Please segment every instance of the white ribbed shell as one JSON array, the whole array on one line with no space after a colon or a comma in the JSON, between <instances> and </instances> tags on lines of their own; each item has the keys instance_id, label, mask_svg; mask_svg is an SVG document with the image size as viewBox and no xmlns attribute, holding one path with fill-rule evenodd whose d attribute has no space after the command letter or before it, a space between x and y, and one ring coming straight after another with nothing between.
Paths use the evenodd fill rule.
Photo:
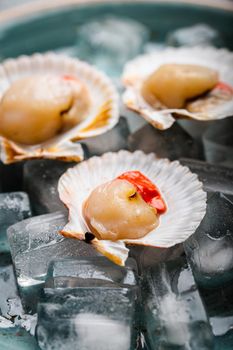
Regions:
<instances>
[{"instance_id":1,"label":"white ribbed shell","mask_svg":"<svg viewBox=\"0 0 233 350\"><path fill-rule=\"evenodd\" d=\"M110 129L117 123L119 118L118 102L118 95L113 85L107 76L88 64L77 59L67 57L63 55L58 55L51 52L46 54L35 54L31 56L22 56L16 59L8 59L0 65L0 100L13 81L18 79L38 74L72 75L78 77L86 86L91 97L92 102L88 117L82 122L70 130L59 135L41 144L31 146L27 146L16 143L6 138L0 137L1 153L1 160L6 163L10 163L32 158L53 158L57 159L78 161L83 159L83 152L80 144L72 142L72 141L99 135ZM101 116L106 122L103 126L95 125L90 127L97 118L101 119Z\"/></svg>"},{"instance_id":2,"label":"white ribbed shell","mask_svg":"<svg viewBox=\"0 0 233 350\"><path fill-rule=\"evenodd\" d=\"M94 239L92 242L99 251L117 263L123 264L127 257L128 253L125 243L167 248L184 241L195 231L205 214L206 208L206 194L202 189L202 183L198 180L197 175L191 173L187 167L181 166L178 161L171 162L167 159L159 159L153 154L147 155L140 151L132 153L125 151L121 151L117 153L107 153L100 157L94 157L87 160L68 170L59 180L58 189L60 198L69 210L69 221L62 231L65 236L80 239L85 239L85 233L89 231L82 214L82 205L89 195L91 191L101 184L114 179L124 172L132 170L137 170L141 172L151 180L159 189L167 205L167 209L166 213L160 216L160 223L158 227L142 238L134 240L125 240L114 242Z\"/></svg>"},{"instance_id":3,"label":"white ribbed shell","mask_svg":"<svg viewBox=\"0 0 233 350\"><path fill-rule=\"evenodd\" d=\"M233 87L233 54L225 49L218 49L211 47L195 47L193 48L168 48L162 51L158 51L148 54L139 56L126 64L123 74L123 80L126 90L123 96L123 101L126 106L139 114L155 127L163 130L171 127L175 120L173 113L177 113L181 116L203 121L214 120L221 119L232 115L233 107L233 93L231 100L225 101L211 109L206 108L206 110L201 112L192 113L185 109L170 109L156 110L145 101L141 94L141 87L146 78L162 65L170 63L187 64L206 66L217 71L219 75L219 80Z\"/></svg>"}]
</instances>

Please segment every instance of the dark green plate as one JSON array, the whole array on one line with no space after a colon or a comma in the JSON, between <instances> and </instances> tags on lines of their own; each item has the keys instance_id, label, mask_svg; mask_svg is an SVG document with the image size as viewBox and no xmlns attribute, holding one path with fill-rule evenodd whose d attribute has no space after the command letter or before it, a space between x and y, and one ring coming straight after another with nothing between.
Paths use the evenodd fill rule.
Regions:
<instances>
[{"instance_id":1,"label":"dark green plate","mask_svg":"<svg viewBox=\"0 0 233 350\"><path fill-rule=\"evenodd\" d=\"M124 16L133 18L145 24L151 29L153 39L160 42L164 39L166 34L170 31L179 27L186 26L201 22L209 24L219 30L227 47L233 50L233 11L204 5L199 5L169 2L136 2L126 3L117 1L110 4L102 3L60 8L37 14L31 14L30 17L24 17L21 19L14 19L4 24L0 25L0 58L15 57L21 54L30 54L34 52L40 52L57 49L60 47L70 46L74 45L76 39L78 27L91 19L107 14L113 14L119 16Z\"/></svg>"}]
</instances>

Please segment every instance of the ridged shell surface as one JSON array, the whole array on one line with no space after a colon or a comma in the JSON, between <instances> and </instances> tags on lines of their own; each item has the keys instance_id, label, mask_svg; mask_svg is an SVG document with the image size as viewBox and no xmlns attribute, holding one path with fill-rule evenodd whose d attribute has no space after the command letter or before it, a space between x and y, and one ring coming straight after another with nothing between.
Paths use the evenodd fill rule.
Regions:
<instances>
[{"instance_id":1,"label":"ridged shell surface","mask_svg":"<svg viewBox=\"0 0 233 350\"><path fill-rule=\"evenodd\" d=\"M128 108L139 114L155 127L162 130L167 129L176 121L174 114L181 117L194 119L204 121L221 119L232 115L233 107L233 54L225 49L218 49L211 47L195 47L193 48L167 48L167 49L140 56L129 62L125 66L122 79L126 90L123 96L123 102ZM146 78L162 65L167 63L174 64L188 64L204 66L211 68L217 71L219 76L219 81L228 84L232 89L232 94L227 99L223 98L220 102L214 104L210 103L212 101L199 98L194 100L200 102L200 111L197 107L194 114L186 109L168 109L156 110L146 102L141 93L141 87Z\"/></svg>"},{"instance_id":2,"label":"ridged shell surface","mask_svg":"<svg viewBox=\"0 0 233 350\"><path fill-rule=\"evenodd\" d=\"M60 159L66 161L79 161L83 159L83 152L80 144L73 142L86 138L99 135L110 129L117 123L119 118L118 102L118 95L113 85L106 75L96 69L88 64L80 60L52 53L45 54L35 54L31 56L24 56L14 59L8 59L0 65L0 99L13 82L21 78L38 74L71 75L78 78L84 83L88 90L91 98L91 106L87 118L82 122L68 131L60 134L43 143L32 146L27 146L16 143L4 137L0 137L1 151L1 160L5 163L12 163L26 159L37 158L47 158Z\"/></svg>"},{"instance_id":3,"label":"ridged shell surface","mask_svg":"<svg viewBox=\"0 0 233 350\"><path fill-rule=\"evenodd\" d=\"M202 189L202 183L198 180L197 175L191 173L187 167L181 166L178 161L171 162L167 159L159 159L153 154L147 155L140 151L132 153L125 151L121 151L117 153L107 153L100 157L94 157L87 160L68 170L59 180L58 189L61 200L69 210L69 221L61 232L64 236L84 240L85 238L85 233L89 231L82 214L82 205L92 191L99 185L114 179L118 176L127 171L134 170L138 170L150 179L158 188L167 205L167 211L160 218L159 226L142 238L134 240L127 239L115 242L111 241L94 239L91 243L102 253L117 263L123 265L128 255L128 250L124 244L133 244L167 248L184 241L195 231L205 214L206 206L206 194Z\"/></svg>"}]
</instances>

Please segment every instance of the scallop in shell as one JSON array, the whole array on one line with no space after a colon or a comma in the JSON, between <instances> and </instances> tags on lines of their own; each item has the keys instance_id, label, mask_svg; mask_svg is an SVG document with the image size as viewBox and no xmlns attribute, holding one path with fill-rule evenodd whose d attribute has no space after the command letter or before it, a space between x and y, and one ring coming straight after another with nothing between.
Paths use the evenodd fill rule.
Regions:
<instances>
[{"instance_id":1,"label":"scallop in shell","mask_svg":"<svg viewBox=\"0 0 233 350\"><path fill-rule=\"evenodd\" d=\"M139 56L126 64L123 74L123 82L126 88L123 98L124 104L130 109L139 114L155 127L162 130L167 129L174 123L177 117L182 117L205 121L221 119L232 115L233 105L233 53L223 49L218 49L210 47L205 48L195 47L193 48L168 48L162 51ZM218 84L203 95L200 89L200 94L188 102L184 106L177 108L170 108L164 104L157 97L156 103L150 104L143 93L143 87L148 78L151 77L154 72L158 72L165 65L178 65L176 66L184 65L192 67L206 68L217 74L218 78ZM158 73L152 84L156 84L156 77L159 84L161 83L160 78L161 74ZM171 86L176 90L172 80ZM170 91L171 96L174 92ZM215 79L212 76L214 84ZM185 89L187 92L187 85Z\"/></svg>"},{"instance_id":2,"label":"scallop in shell","mask_svg":"<svg viewBox=\"0 0 233 350\"><path fill-rule=\"evenodd\" d=\"M133 244L167 248L184 241L195 231L204 216L206 208L206 194L202 189L202 183L198 180L197 175L191 173L187 167L181 166L178 161L171 162L167 159L159 159L153 154L147 155L140 151L132 153L125 151L121 151L116 153L107 153L100 157L93 157L69 169L60 179L58 185L59 196L61 200L69 210L69 220L67 224L61 232L65 237L74 238L81 240L87 240L94 245L97 250L119 265L124 265L128 255L128 249L125 244ZM152 228L150 232L137 239L129 238L125 237L118 240L98 239L91 230L84 216L83 207L93 190L106 183L110 182L126 172L135 170L139 171L157 186L166 204L167 209L159 218L159 223ZM87 234L91 231L92 234Z\"/></svg>"},{"instance_id":3,"label":"scallop in shell","mask_svg":"<svg viewBox=\"0 0 233 350\"><path fill-rule=\"evenodd\" d=\"M1 160L7 164L27 159L38 158L45 158L58 159L66 161L79 161L83 159L83 151L81 145L75 141L99 135L110 129L117 123L119 118L118 103L118 95L111 81L102 73L88 64L77 59L51 53L45 54L35 54L31 56L22 56L16 59L8 59L0 65L0 109L7 110L3 119L6 125L1 124L2 129L0 138ZM22 142L24 129L28 128L30 134L30 125L25 125L23 115L24 110L30 117L33 113L34 120L42 115L37 107L40 102L43 110L43 98L47 93L52 95L53 87L56 86L55 78L63 78L67 80L73 79L73 82L67 82L66 86L59 92L60 104L58 111L54 111L52 101L48 109L48 115L52 117L45 122L46 127L50 120L52 125L60 131L50 133L45 129L44 135L39 135L38 142L30 143L30 137L28 142ZM53 85L49 86L46 91L42 88L39 94L44 96L35 96L41 101L35 102L31 109L27 106L27 95L30 95L30 89L36 89L36 85L35 81L45 83L45 79L50 80L54 79ZM18 82L22 84L23 95L18 98L17 106L20 104L22 114L17 116L17 122L12 132L12 125L9 128L8 116L15 118L16 113L13 107L16 106L14 99L21 87ZM68 99L65 100L67 89L66 89L69 84L74 84L76 91L76 101L72 95L71 102L67 112L66 107ZM57 114L62 117L66 116L66 120L68 127L61 129L58 123ZM75 107L82 109L83 115L79 122L74 123L74 120L78 119L73 100L77 102ZM88 96L87 102L80 98L81 94ZM40 129L40 124L35 124L33 130ZM18 131L22 127L21 134L18 136L17 129L19 123ZM8 93L12 88L13 92L9 98ZM9 137L11 131L15 137ZM23 120L20 126L20 118ZM56 90L54 94L56 99ZM72 109L72 113L68 112Z\"/></svg>"}]
</instances>

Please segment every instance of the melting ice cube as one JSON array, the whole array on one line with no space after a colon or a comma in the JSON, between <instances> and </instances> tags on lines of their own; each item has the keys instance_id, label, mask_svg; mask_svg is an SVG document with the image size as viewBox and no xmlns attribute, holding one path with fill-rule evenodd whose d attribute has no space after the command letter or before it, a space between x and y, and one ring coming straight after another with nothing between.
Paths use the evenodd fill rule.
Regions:
<instances>
[{"instance_id":1,"label":"melting ice cube","mask_svg":"<svg viewBox=\"0 0 233 350\"><path fill-rule=\"evenodd\" d=\"M192 26L180 28L168 34L166 40L168 45L177 46L196 46L201 45L205 46L207 45L222 46L223 42L219 32L214 28L206 24L200 23Z\"/></svg>"},{"instance_id":2,"label":"melting ice cube","mask_svg":"<svg viewBox=\"0 0 233 350\"><path fill-rule=\"evenodd\" d=\"M102 70L108 73L110 76L115 77L119 75L125 63L142 52L144 44L148 41L149 35L148 29L142 24L132 19L110 16L105 16L96 20L89 22L78 28L77 37L77 51L78 57L84 59L100 68Z\"/></svg>"},{"instance_id":3,"label":"melting ice cube","mask_svg":"<svg viewBox=\"0 0 233 350\"><path fill-rule=\"evenodd\" d=\"M5 259L1 256L0 277L0 315L4 316L2 322L6 319L11 319L11 317L18 315L22 313L22 307L20 299L18 293L16 281L14 274L13 266L12 265L10 259ZM2 327L0 324L0 328Z\"/></svg>"},{"instance_id":4,"label":"melting ice cube","mask_svg":"<svg viewBox=\"0 0 233 350\"><path fill-rule=\"evenodd\" d=\"M95 137L90 138L85 140L85 139L81 141L87 148L87 152L88 156L99 155L101 155L106 152L116 152L122 149L127 149L127 139L129 135L129 130L127 122L125 118L121 117L118 123L115 127L104 134L104 136L102 135Z\"/></svg>"},{"instance_id":5,"label":"melting ice cube","mask_svg":"<svg viewBox=\"0 0 233 350\"><path fill-rule=\"evenodd\" d=\"M26 190L29 194L34 210L37 215L42 214L54 212L60 210L64 210L64 206L60 200L58 195L57 188L57 184L60 177L72 164L59 161L49 160L32 160L27 162L24 166L24 185Z\"/></svg>"},{"instance_id":6,"label":"melting ice cube","mask_svg":"<svg viewBox=\"0 0 233 350\"><path fill-rule=\"evenodd\" d=\"M203 141L205 153L205 157L208 162L217 164L221 164L225 166L233 167L233 122L232 118L225 118L227 119L217 121L210 126L206 131L203 136Z\"/></svg>"},{"instance_id":7,"label":"melting ice cube","mask_svg":"<svg viewBox=\"0 0 233 350\"><path fill-rule=\"evenodd\" d=\"M100 256L96 257L60 259L52 262L49 267L45 287L48 294L48 289L53 288L69 288L92 287L111 287L115 288L135 286L137 285L137 267L136 262L132 259L128 259L125 267L123 267L116 265L104 257Z\"/></svg>"},{"instance_id":8,"label":"melting ice cube","mask_svg":"<svg viewBox=\"0 0 233 350\"><path fill-rule=\"evenodd\" d=\"M232 350L233 338L233 297L232 299L233 291L233 284L225 285L217 287L219 288L205 289L201 289L201 293L210 319L210 323L212 328L213 334L215 335L214 344L215 345L214 350Z\"/></svg>"},{"instance_id":9,"label":"melting ice cube","mask_svg":"<svg viewBox=\"0 0 233 350\"><path fill-rule=\"evenodd\" d=\"M60 212L38 216L25 220L12 226L8 230L8 238L13 261L14 264L19 285L27 287L31 285L40 283L44 281L50 261L56 258L87 256L95 256L97 253L91 246L81 241L72 239L64 238L59 232L65 225L67 221L66 215Z\"/></svg>"},{"instance_id":10,"label":"melting ice cube","mask_svg":"<svg viewBox=\"0 0 233 350\"><path fill-rule=\"evenodd\" d=\"M56 296L47 302L39 304L38 311L38 315L37 338L41 349L58 349L113 350L130 350L135 338L133 333L134 313L134 296L127 289L89 288L79 288L74 295Z\"/></svg>"},{"instance_id":11,"label":"melting ice cube","mask_svg":"<svg viewBox=\"0 0 233 350\"><path fill-rule=\"evenodd\" d=\"M12 192L8 193L1 193L0 196L0 252L5 252L9 251L9 248L7 240L6 231L9 226L19 221L21 221L31 216L31 211L30 206L29 199L26 193L22 192Z\"/></svg>"},{"instance_id":12,"label":"melting ice cube","mask_svg":"<svg viewBox=\"0 0 233 350\"><path fill-rule=\"evenodd\" d=\"M144 323L146 327L148 340L152 349L161 348L167 349L175 347L185 349L212 349L212 336L206 313L200 296L191 271L184 258L180 258L169 262L158 265L149 269L142 282L142 298L144 306Z\"/></svg>"},{"instance_id":13,"label":"melting ice cube","mask_svg":"<svg viewBox=\"0 0 233 350\"><path fill-rule=\"evenodd\" d=\"M186 255L191 265L196 280L202 287L216 287L233 280L233 203L228 198L221 194L216 193L210 197L207 203L207 211L205 217L196 231L184 244Z\"/></svg>"},{"instance_id":14,"label":"melting ice cube","mask_svg":"<svg viewBox=\"0 0 233 350\"><path fill-rule=\"evenodd\" d=\"M190 159L184 158L179 160L184 165L189 166L190 170L198 175L200 181L203 182L204 190L211 192L221 192L225 194L233 195L233 190L232 186L233 180L233 170L229 168L211 164L201 161Z\"/></svg>"},{"instance_id":15,"label":"melting ice cube","mask_svg":"<svg viewBox=\"0 0 233 350\"><path fill-rule=\"evenodd\" d=\"M199 146L178 124L174 124L170 129L161 131L147 124L129 137L129 149L132 151L139 149L146 153L155 152L158 157L164 158L168 158L172 160L178 159L182 157L199 158L202 156L201 150Z\"/></svg>"}]
</instances>

